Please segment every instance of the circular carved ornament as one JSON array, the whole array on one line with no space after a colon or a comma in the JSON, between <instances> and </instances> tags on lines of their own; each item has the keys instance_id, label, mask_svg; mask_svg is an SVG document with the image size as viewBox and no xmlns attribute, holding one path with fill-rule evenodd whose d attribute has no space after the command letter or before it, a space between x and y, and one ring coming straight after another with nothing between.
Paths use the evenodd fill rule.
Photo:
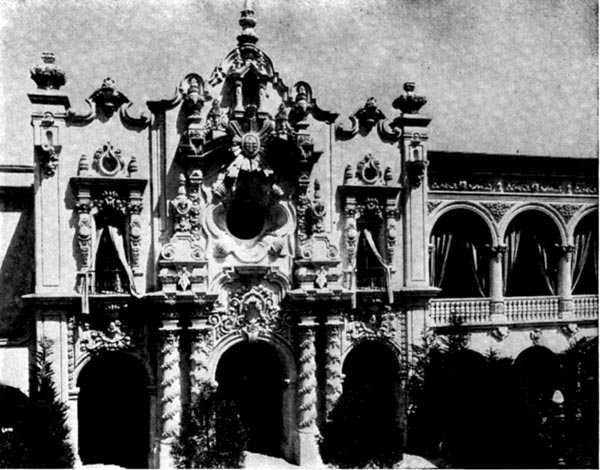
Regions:
<instances>
[{"instance_id":1,"label":"circular carved ornament","mask_svg":"<svg viewBox=\"0 0 600 470\"><path fill-rule=\"evenodd\" d=\"M245 156L249 158L253 158L257 156L261 149L261 144L259 136L256 133L250 132L243 135L241 139L241 149Z\"/></svg>"}]
</instances>

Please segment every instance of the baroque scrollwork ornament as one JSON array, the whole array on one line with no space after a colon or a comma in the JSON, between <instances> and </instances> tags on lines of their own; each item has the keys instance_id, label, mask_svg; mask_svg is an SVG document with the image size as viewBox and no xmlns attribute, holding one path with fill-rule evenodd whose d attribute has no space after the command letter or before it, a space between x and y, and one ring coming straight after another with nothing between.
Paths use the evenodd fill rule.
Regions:
<instances>
[{"instance_id":1,"label":"baroque scrollwork ornament","mask_svg":"<svg viewBox=\"0 0 600 470\"><path fill-rule=\"evenodd\" d=\"M256 341L261 334L269 334L289 329L289 325L285 324L273 293L261 284L253 287L247 287L239 291L231 293L229 298L228 307L225 313L214 313L209 318L209 323L215 328L218 338L233 331L239 331L250 341Z\"/></svg>"},{"instance_id":2,"label":"baroque scrollwork ornament","mask_svg":"<svg viewBox=\"0 0 600 470\"><path fill-rule=\"evenodd\" d=\"M349 341L355 342L364 339L383 339L392 340L395 338L397 331L396 323L397 315L390 310L388 305L382 314L373 314L364 320L355 316L354 315L348 325L346 334Z\"/></svg>"},{"instance_id":3,"label":"baroque scrollwork ornament","mask_svg":"<svg viewBox=\"0 0 600 470\"><path fill-rule=\"evenodd\" d=\"M81 350L85 352L106 351L114 351L128 349L133 346L131 336L120 320L115 320L108 323L107 327L102 330L91 329L89 323L84 323L80 339L80 344Z\"/></svg>"}]
</instances>

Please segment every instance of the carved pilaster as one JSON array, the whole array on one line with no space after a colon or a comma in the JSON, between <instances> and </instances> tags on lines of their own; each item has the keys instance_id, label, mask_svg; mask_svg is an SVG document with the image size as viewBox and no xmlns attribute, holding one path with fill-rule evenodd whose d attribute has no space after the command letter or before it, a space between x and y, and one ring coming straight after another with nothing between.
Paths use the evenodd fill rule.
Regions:
<instances>
[{"instance_id":1,"label":"carved pilaster","mask_svg":"<svg viewBox=\"0 0 600 470\"><path fill-rule=\"evenodd\" d=\"M359 234L357 228L357 210L353 207L347 207L345 213L346 217L345 238L347 255L348 275L346 281L346 288L350 289L354 289L354 267L356 256L358 237Z\"/></svg>"},{"instance_id":2,"label":"carved pilaster","mask_svg":"<svg viewBox=\"0 0 600 470\"><path fill-rule=\"evenodd\" d=\"M161 388L162 420L162 439L169 439L175 436L179 430L181 410L180 383L180 373L179 364L180 360L179 343L179 331L172 327L161 329L161 348L160 352L162 379L160 384Z\"/></svg>"},{"instance_id":3,"label":"carved pilaster","mask_svg":"<svg viewBox=\"0 0 600 470\"><path fill-rule=\"evenodd\" d=\"M386 236L388 259L388 263L392 264L396 246L396 238L397 234L396 229L396 219L398 215L398 210L394 209L386 209Z\"/></svg>"},{"instance_id":4,"label":"carved pilaster","mask_svg":"<svg viewBox=\"0 0 600 470\"><path fill-rule=\"evenodd\" d=\"M341 336L342 324L338 319L327 323L326 367L326 413L328 417L338 399L342 393L342 372L341 349Z\"/></svg>"},{"instance_id":5,"label":"carved pilaster","mask_svg":"<svg viewBox=\"0 0 600 470\"><path fill-rule=\"evenodd\" d=\"M300 432L305 432L310 433L316 431L317 403L317 392L316 369L315 330L316 324L311 320L305 320L300 323L299 328L300 337L299 346L300 347L298 400L299 404L299 419L298 423Z\"/></svg>"},{"instance_id":6,"label":"carved pilaster","mask_svg":"<svg viewBox=\"0 0 600 470\"><path fill-rule=\"evenodd\" d=\"M81 197L77 203L76 202L75 208L78 214L77 239L78 246L81 257L80 260L82 270L87 271L90 267L90 258L92 239L92 223L90 214L92 206L89 198Z\"/></svg>"},{"instance_id":7,"label":"carved pilaster","mask_svg":"<svg viewBox=\"0 0 600 470\"><path fill-rule=\"evenodd\" d=\"M129 241L131 257L130 263L133 269L139 268L140 251L142 234L142 229L140 217L140 213L142 209L141 201L137 201L129 204L130 219L129 222Z\"/></svg>"}]
</instances>

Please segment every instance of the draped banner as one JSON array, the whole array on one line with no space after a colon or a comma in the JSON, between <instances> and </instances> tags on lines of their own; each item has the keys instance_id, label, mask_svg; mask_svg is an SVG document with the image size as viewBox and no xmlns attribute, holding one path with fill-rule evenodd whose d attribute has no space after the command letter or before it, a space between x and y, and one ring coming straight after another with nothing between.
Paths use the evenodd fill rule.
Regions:
<instances>
[{"instance_id":1,"label":"draped banner","mask_svg":"<svg viewBox=\"0 0 600 470\"><path fill-rule=\"evenodd\" d=\"M378 261L384 269L386 286L388 297L388 301L391 305L393 302L393 294L391 282L391 267L387 265L384 259L378 251L373 239L371 233L368 229L364 229L363 233L368 244L372 252Z\"/></svg>"},{"instance_id":2,"label":"draped banner","mask_svg":"<svg viewBox=\"0 0 600 470\"><path fill-rule=\"evenodd\" d=\"M135 285L133 273L127 259L125 251L125 241L123 237L120 233L117 227L109 225L96 231L96 244L90 268L83 275L81 287L81 310L82 314L89 314L89 297L90 291L93 287L92 276L94 272L99 249L105 229L109 236L108 238L115 249L118 258L124 270L128 280L129 288L130 293L136 298L140 298L140 294L138 293Z\"/></svg>"}]
</instances>

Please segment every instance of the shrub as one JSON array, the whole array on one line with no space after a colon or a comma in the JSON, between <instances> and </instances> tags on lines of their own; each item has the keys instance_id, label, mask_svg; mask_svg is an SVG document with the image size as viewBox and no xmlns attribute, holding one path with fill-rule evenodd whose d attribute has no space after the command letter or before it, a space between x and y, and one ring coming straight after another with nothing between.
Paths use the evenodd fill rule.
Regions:
<instances>
[{"instance_id":1,"label":"shrub","mask_svg":"<svg viewBox=\"0 0 600 470\"><path fill-rule=\"evenodd\" d=\"M69 440L69 430L67 425L68 409L66 405L59 400L54 381L53 372L51 368L51 342L45 339L40 342L32 372L35 379L35 385L31 391L30 399L24 403L18 414L13 420L12 431L2 433L0 440L0 467L55 468L69 468L74 466L74 453Z\"/></svg>"},{"instance_id":2,"label":"shrub","mask_svg":"<svg viewBox=\"0 0 600 470\"><path fill-rule=\"evenodd\" d=\"M178 468L241 468L244 462L244 452L246 445L246 434L235 406L234 402L221 394L216 387L208 383L204 383L189 405L184 408L179 435L175 438L172 448L172 455Z\"/></svg>"}]
</instances>

